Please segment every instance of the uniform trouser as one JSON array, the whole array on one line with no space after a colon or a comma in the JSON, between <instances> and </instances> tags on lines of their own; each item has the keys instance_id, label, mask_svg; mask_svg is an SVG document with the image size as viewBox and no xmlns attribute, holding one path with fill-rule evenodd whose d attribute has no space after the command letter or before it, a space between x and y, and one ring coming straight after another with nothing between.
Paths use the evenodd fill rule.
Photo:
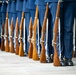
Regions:
<instances>
[{"instance_id":1,"label":"uniform trouser","mask_svg":"<svg viewBox=\"0 0 76 75\"><path fill-rule=\"evenodd\" d=\"M2 24L6 25L5 24L6 18L6 12L2 12Z\"/></svg>"},{"instance_id":2,"label":"uniform trouser","mask_svg":"<svg viewBox=\"0 0 76 75\"><path fill-rule=\"evenodd\" d=\"M0 29L2 24L2 20L1 9L1 3L0 6ZM0 46L1 44L1 28L0 30Z\"/></svg>"},{"instance_id":3,"label":"uniform trouser","mask_svg":"<svg viewBox=\"0 0 76 75\"><path fill-rule=\"evenodd\" d=\"M76 51L76 24L75 24L75 51ZM75 13L74 14L75 16L74 16L76 20L76 5L75 5ZM76 23L76 22L75 22Z\"/></svg>"},{"instance_id":4,"label":"uniform trouser","mask_svg":"<svg viewBox=\"0 0 76 75\"><path fill-rule=\"evenodd\" d=\"M1 28L2 22L2 16L0 12L0 28ZM1 44L1 29L0 30L0 46Z\"/></svg>"},{"instance_id":5,"label":"uniform trouser","mask_svg":"<svg viewBox=\"0 0 76 75\"><path fill-rule=\"evenodd\" d=\"M9 25L11 25L11 22L12 14L13 13L9 12L8 13Z\"/></svg>"},{"instance_id":6,"label":"uniform trouser","mask_svg":"<svg viewBox=\"0 0 76 75\"><path fill-rule=\"evenodd\" d=\"M6 19L6 12L5 12L3 13L2 14L2 25L4 23L5 25ZM8 12L9 24L11 24L11 14L12 13Z\"/></svg>"},{"instance_id":7,"label":"uniform trouser","mask_svg":"<svg viewBox=\"0 0 76 75\"><path fill-rule=\"evenodd\" d=\"M25 12L25 53L28 53L29 44L28 40L29 30L29 26L30 16L29 12Z\"/></svg>"},{"instance_id":8,"label":"uniform trouser","mask_svg":"<svg viewBox=\"0 0 76 75\"><path fill-rule=\"evenodd\" d=\"M2 25L4 23L5 25L6 16L6 12L2 12Z\"/></svg>"},{"instance_id":9,"label":"uniform trouser","mask_svg":"<svg viewBox=\"0 0 76 75\"><path fill-rule=\"evenodd\" d=\"M43 6L38 5L39 17L38 15L39 21L39 32L38 31L37 33L37 44L39 42L40 42L41 34L41 31L44 18L45 12L45 5ZM40 43L39 43L40 49L41 52L41 47ZM38 32L39 34L39 35L38 37ZM37 28L38 30L38 27ZM38 46L37 47L38 49ZM38 39L39 38L39 40Z\"/></svg>"},{"instance_id":10,"label":"uniform trouser","mask_svg":"<svg viewBox=\"0 0 76 75\"><path fill-rule=\"evenodd\" d=\"M20 23L22 15L22 11L17 11L18 22L20 26Z\"/></svg>"},{"instance_id":11,"label":"uniform trouser","mask_svg":"<svg viewBox=\"0 0 76 75\"><path fill-rule=\"evenodd\" d=\"M20 28L21 17L22 17L22 11L17 11L17 18L18 18L19 29ZM19 35L20 35L20 31L19 31ZM19 30L20 30L20 29Z\"/></svg>"},{"instance_id":12,"label":"uniform trouser","mask_svg":"<svg viewBox=\"0 0 76 75\"><path fill-rule=\"evenodd\" d=\"M25 48L25 52L28 53L29 44L28 40L29 32L29 27L30 17L32 17L32 23L34 23L35 10L36 9L30 9L29 12L25 12L25 44L26 42Z\"/></svg>"},{"instance_id":13,"label":"uniform trouser","mask_svg":"<svg viewBox=\"0 0 76 75\"><path fill-rule=\"evenodd\" d=\"M73 44L73 30L74 16L74 2L70 2L68 3L63 3L63 7L61 8L60 17L60 21L61 25L60 23L61 27L61 43L62 47L60 48L62 48L61 52L62 50L62 56L65 56L65 58L72 58Z\"/></svg>"},{"instance_id":14,"label":"uniform trouser","mask_svg":"<svg viewBox=\"0 0 76 75\"><path fill-rule=\"evenodd\" d=\"M32 23L34 23L35 11L35 9L29 9L29 12L26 12L25 15L25 24L26 28L25 32L27 32L25 34L26 38L25 36L26 42L25 41L26 45L26 51L24 52L28 53L29 43L27 39L28 39L29 33L29 27L30 17L32 17Z\"/></svg>"},{"instance_id":15,"label":"uniform trouser","mask_svg":"<svg viewBox=\"0 0 76 75\"><path fill-rule=\"evenodd\" d=\"M14 28L13 39L15 36L15 32L16 22L17 14L16 13L12 13L11 12L12 16L11 18L13 18ZM14 40L14 45L15 43L15 38ZM13 19L11 19L11 20L12 20Z\"/></svg>"},{"instance_id":16,"label":"uniform trouser","mask_svg":"<svg viewBox=\"0 0 76 75\"><path fill-rule=\"evenodd\" d=\"M14 28L16 26L16 22L17 14L16 13L12 13L13 20L14 24Z\"/></svg>"},{"instance_id":17,"label":"uniform trouser","mask_svg":"<svg viewBox=\"0 0 76 75\"><path fill-rule=\"evenodd\" d=\"M30 14L29 12L30 16L31 18L32 16L32 23L34 23L35 13L35 9L31 9L29 10Z\"/></svg>"},{"instance_id":18,"label":"uniform trouser","mask_svg":"<svg viewBox=\"0 0 76 75\"><path fill-rule=\"evenodd\" d=\"M2 20L1 20L3 25L4 23L5 25L6 16L6 12L2 12L1 16L2 14ZM0 41L1 43L1 39L0 37ZM1 26L2 26L2 25L1 24Z\"/></svg>"},{"instance_id":19,"label":"uniform trouser","mask_svg":"<svg viewBox=\"0 0 76 75\"><path fill-rule=\"evenodd\" d=\"M57 3L49 3L49 16L48 14L49 19L49 23L48 26L49 24L48 29L49 27L48 32L48 53L49 55L54 53L54 51L52 45L53 33L53 28L55 20L56 15Z\"/></svg>"},{"instance_id":20,"label":"uniform trouser","mask_svg":"<svg viewBox=\"0 0 76 75\"><path fill-rule=\"evenodd\" d=\"M75 25L75 39L76 37L76 23ZM76 50L76 38L75 40L75 52Z\"/></svg>"},{"instance_id":21,"label":"uniform trouser","mask_svg":"<svg viewBox=\"0 0 76 75\"><path fill-rule=\"evenodd\" d=\"M12 13L10 12L8 12L8 26L10 30L10 28L12 16ZM9 30L9 35L10 33L10 32ZM10 37L9 40L10 42Z\"/></svg>"}]
</instances>

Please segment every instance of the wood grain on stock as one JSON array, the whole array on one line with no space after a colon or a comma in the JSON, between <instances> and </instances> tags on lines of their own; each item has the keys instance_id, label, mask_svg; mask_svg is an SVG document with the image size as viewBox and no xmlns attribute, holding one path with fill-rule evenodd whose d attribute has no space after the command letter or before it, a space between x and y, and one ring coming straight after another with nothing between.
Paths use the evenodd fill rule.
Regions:
<instances>
[{"instance_id":1,"label":"wood grain on stock","mask_svg":"<svg viewBox=\"0 0 76 75\"><path fill-rule=\"evenodd\" d=\"M10 51L11 53L15 53L13 40L14 36L13 38L14 32L14 24L13 19L12 19L10 27L10 36L13 36L11 37L10 38Z\"/></svg>"},{"instance_id":2,"label":"wood grain on stock","mask_svg":"<svg viewBox=\"0 0 76 75\"><path fill-rule=\"evenodd\" d=\"M20 24L20 37L23 38L23 29L24 17L24 12L22 12L22 16ZM24 56L24 52L23 43L23 39L20 39L20 43L19 50L19 56Z\"/></svg>"},{"instance_id":3,"label":"wood grain on stock","mask_svg":"<svg viewBox=\"0 0 76 75\"><path fill-rule=\"evenodd\" d=\"M29 39L30 46L29 44L28 56L30 58L32 58L33 50L33 45L31 41L32 35L32 18L30 18L29 29L30 34L29 35L30 41Z\"/></svg>"},{"instance_id":4,"label":"wood grain on stock","mask_svg":"<svg viewBox=\"0 0 76 75\"><path fill-rule=\"evenodd\" d=\"M4 51L5 50L4 41L4 24L2 24L2 36L3 34L1 41L1 50Z\"/></svg>"},{"instance_id":5,"label":"wood grain on stock","mask_svg":"<svg viewBox=\"0 0 76 75\"><path fill-rule=\"evenodd\" d=\"M58 44L54 44L57 43L58 30L59 19L60 15L60 2L58 2L57 8L56 17L54 25L53 34L54 32L53 38L53 42L55 42L53 45L54 49L54 54L53 65L56 66L60 66L60 62L58 54L57 45Z\"/></svg>"},{"instance_id":6,"label":"wood grain on stock","mask_svg":"<svg viewBox=\"0 0 76 75\"><path fill-rule=\"evenodd\" d=\"M15 37L16 45L16 49L15 52L17 56L19 53L19 43L18 39L19 29L18 18L16 20L16 39Z\"/></svg>"},{"instance_id":7,"label":"wood grain on stock","mask_svg":"<svg viewBox=\"0 0 76 75\"><path fill-rule=\"evenodd\" d=\"M36 6L36 10L34 22L33 27L33 34L32 38L33 50L33 54L32 59L35 60L39 60L38 54L36 46L36 32L37 34L36 30L37 32L37 27L38 15L38 6Z\"/></svg>"},{"instance_id":8,"label":"wood grain on stock","mask_svg":"<svg viewBox=\"0 0 76 75\"><path fill-rule=\"evenodd\" d=\"M5 35L7 36L5 40L5 51L8 52L9 52L9 45L8 34L8 13L6 13L6 17L5 28Z\"/></svg>"},{"instance_id":9,"label":"wood grain on stock","mask_svg":"<svg viewBox=\"0 0 76 75\"><path fill-rule=\"evenodd\" d=\"M44 41L46 29L47 18L48 14L48 3L46 6L45 16L44 14L44 19L42 27L42 31L41 40ZM40 61L42 63L46 63L46 55L44 42L41 42L41 48L42 46L41 50Z\"/></svg>"}]
</instances>

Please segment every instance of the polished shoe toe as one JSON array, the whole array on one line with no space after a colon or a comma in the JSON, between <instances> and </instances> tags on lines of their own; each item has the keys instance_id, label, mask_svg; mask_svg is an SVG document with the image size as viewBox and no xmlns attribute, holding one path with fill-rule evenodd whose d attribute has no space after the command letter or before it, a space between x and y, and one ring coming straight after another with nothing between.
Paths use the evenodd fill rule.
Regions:
<instances>
[{"instance_id":1,"label":"polished shoe toe","mask_svg":"<svg viewBox=\"0 0 76 75\"><path fill-rule=\"evenodd\" d=\"M72 61L72 59L67 59L65 60L68 67L69 66L73 66L74 65Z\"/></svg>"},{"instance_id":2,"label":"polished shoe toe","mask_svg":"<svg viewBox=\"0 0 76 75\"><path fill-rule=\"evenodd\" d=\"M63 60L61 61L60 62L61 66L66 66L66 62Z\"/></svg>"},{"instance_id":3,"label":"polished shoe toe","mask_svg":"<svg viewBox=\"0 0 76 75\"><path fill-rule=\"evenodd\" d=\"M52 63L53 61L49 56L46 60L46 63Z\"/></svg>"},{"instance_id":4,"label":"polished shoe toe","mask_svg":"<svg viewBox=\"0 0 76 75\"><path fill-rule=\"evenodd\" d=\"M74 57L76 57L76 53L75 51Z\"/></svg>"},{"instance_id":5,"label":"polished shoe toe","mask_svg":"<svg viewBox=\"0 0 76 75\"><path fill-rule=\"evenodd\" d=\"M28 53L24 53L24 56L28 56Z\"/></svg>"},{"instance_id":6,"label":"polished shoe toe","mask_svg":"<svg viewBox=\"0 0 76 75\"><path fill-rule=\"evenodd\" d=\"M68 61L67 66L73 66L73 62L69 62Z\"/></svg>"}]
</instances>

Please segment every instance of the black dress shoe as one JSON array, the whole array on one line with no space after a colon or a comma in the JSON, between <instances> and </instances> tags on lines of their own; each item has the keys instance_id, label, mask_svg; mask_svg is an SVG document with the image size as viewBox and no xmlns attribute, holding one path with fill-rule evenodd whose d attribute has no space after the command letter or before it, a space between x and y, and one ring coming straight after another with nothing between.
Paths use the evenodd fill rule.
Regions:
<instances>
[{"instance_id":1,"label":"black dress shoe","mask_svg":"<svg viewBox=\"0 0 76 75\"><path fill-rule=\"evenodd\" d=\"M50 57L53 63L53 60L54 54L51 54Z\"/></svg>"},{"instance_id":2,"label":"black dress shoe","mask_svg":"<svg viewBox=\"0 0 76 75\"><path fill-rule=\"evenodd\" d=\"M28 52L27 54L25 51L24 56L28 56Z\"/></svg>"},{"instance_id":3,"label":"black dress shoe","mask_svg":"<svg viewBox=\"0 0 76 75\"><path fill-rule=\"evenodd\" d=\"M50 58L52 57L47 57L46 62L47 63L52 63L54 61Z\"/></svg>"},{"instance_id":4,"label":"black dress shoe","mask_svg":"<svg viewBox=\"0 0 76 75\"><path fill-rule=\"evenodd\" d=\"M75 50L74 57L76 57L76 52Z\"/></svg>"},{"instance_id":5,"label":"black dress shoe","mask_svg":"<svg viewBox=\"0 0 76 75\"><path fill-rule=\"evenodd\" d=\"M72 61L72 59L65 59L65 61L68 67L69 66L73 66L74 65Z\"/></svg>"},{"instance_id":6,"label":"black dress shoe","mask_svg":"<svg viewBox=\"0 0 76 75\"><path fill-rule=\"evenodd\" d=\"M67 65L65 61L63 60L60 61L61 66L66 66Z\"/></svg>"}]
</instances>

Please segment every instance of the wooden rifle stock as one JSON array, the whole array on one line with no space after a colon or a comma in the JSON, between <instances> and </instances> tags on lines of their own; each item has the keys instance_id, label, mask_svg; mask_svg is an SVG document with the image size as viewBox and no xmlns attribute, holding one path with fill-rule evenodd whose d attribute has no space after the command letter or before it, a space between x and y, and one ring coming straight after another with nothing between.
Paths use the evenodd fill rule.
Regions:
<instances>
[{"instance_id":1,"label":"wooden rifle stock","mask_svg":"<svg viewBox=\"0 0 76 75\"><path fill-rule=\"evenodd\" d=\"M19 56L24 56L24 52L23 45L23 38L22 40L23 36L23 29L24 17L24 12L22 12L22 16L20 24L20 41L19 52Z\"/></svg>"},{"instance_id":2,"label":"wooden rifle stock","mask_svg":"<svg viewBox=\"0 0 76 75\"><path fill-rule=\"evenodd\" d=\"M1 50L4 51L5 50L4 41L4 24L2 24L2 27L1 34L2 32L1 37L2 37L1 40Z\"/></svg>"},{"instance_id":3,"label":"wooden rifle stock","mask_svg":"<svg viewBox=\"0 0 76 75\"><path fill-rule=\"evenodd\" d=\"M16 49L15 52L17 56L19 53L19 47L18 36L19 29L18 22L18 17L16 20L16 35L15 39L16 43Z\"/></svg>"},{"instance_id":4,"label":"wooden rifle stock","mask_svg":"<svg viewBox=\"0 0 76 75\"><path fill-rule=\"evenodd\" d=\"M29 58L32 58L33 50L33 45L31 41L32 35L32 18L30 18L29 31L29 35L28 40L30 44L29 46L28 55Z\"/></svg>"},{"instance_id":5,"label":"wooden rifle stock","mask_svg":"<svg viewBox=\"0 0 76 75\"><path fill-rule=\"evenodd\" d=\"M11 22L10 29L10 51L11 53L15 53L13 40L14 30L14 28L13 17Z\"/></svg>"},{"instance_id":6,"label":"wooden rifle stock","mask_svg":"<svg viewBox=\"0 0 76 75\"><path fill-rule=\"evenodd\" d=\"M38 6L36 6L36 10L34 23L33 28L33 34L32 38L33 50L33 54L32 59L35 60L39 60L38 54L36 46L36 34L37 26L38 14Z\"/></svg>"},{"instance_id":7,"label":"wooden rifle stock","mask_svg":"<svg viewBox=\"0 0 76 75\"><path fill-rule=\"evenodd\" d=\"M8 13L6 13L6 17L5 28L5 51L8 52L9 52L9 46L8 33Z\"/></svg>"},{"instance_id":8,"label":"wooden rifle stock","mask_svg":"<svg viewBox=\"0 0 76 75\"><path fill-rule=\"evenodd\" d=\"M53 33L53 41L54 53L53 65L56 66L60 66L60 62L57 49L57 42L58 30L59 19L60 13L60 3L62 2L58 2L56 15L54 26Z\"/></svg>"},{"instance_id":9,"label":"wooden rifle stock","mask_svg":"<svg viewBox=\"0 0 76 75\"><path fill-rule=\"evenodd\" d=\"M45 35L46 29L46 25L48 13L48 5L47 3L46 8L44 19L42 27L42 33L40 41L42 49L41 47L41 51L40 60L41 63L45 63L46 61L46 55L44 42Z\"/></svg>"}]
</instances>

